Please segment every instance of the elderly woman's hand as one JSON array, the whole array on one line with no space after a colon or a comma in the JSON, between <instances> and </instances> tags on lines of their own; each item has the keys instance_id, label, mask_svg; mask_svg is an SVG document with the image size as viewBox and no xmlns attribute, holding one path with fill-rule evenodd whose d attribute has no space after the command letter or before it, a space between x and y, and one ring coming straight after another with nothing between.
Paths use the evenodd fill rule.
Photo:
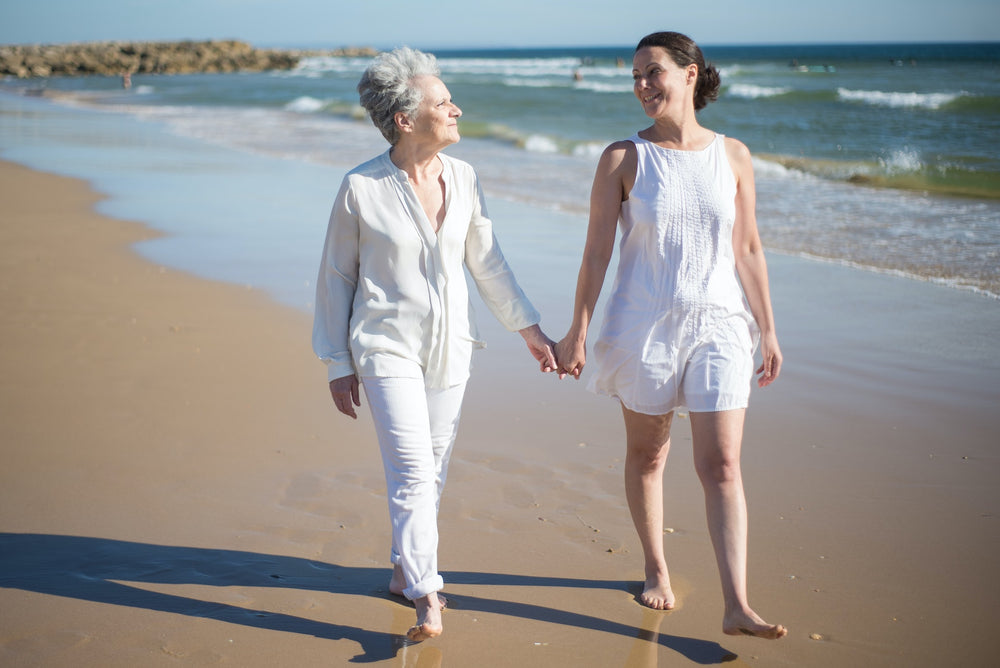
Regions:
<instances>
[{"instance_id":1,"label":"elderly woman's hand","mask_svg":"<svg viewBox=\"0 0 1000 668\"><path fill-rule=\"evenodd\" d=\"M542 332L538 324L519 330L527 345L530 353L540 364L540 370L544 373L555 371L558 367L554 351L554 342Z\"/></svg>"},{"instance_id":2,"label":"elderly woman's hand","mask_svg":"<svg viewBox=\"0 0 1000 668\"><path fill-rule=\"evenodd\" d=\"M360 406L359 382L356 376L352 375L339 378L329 382L330 391L334 402L339 411L353 419L358 418L354 406Z\"/></svg>"}]
</instances>

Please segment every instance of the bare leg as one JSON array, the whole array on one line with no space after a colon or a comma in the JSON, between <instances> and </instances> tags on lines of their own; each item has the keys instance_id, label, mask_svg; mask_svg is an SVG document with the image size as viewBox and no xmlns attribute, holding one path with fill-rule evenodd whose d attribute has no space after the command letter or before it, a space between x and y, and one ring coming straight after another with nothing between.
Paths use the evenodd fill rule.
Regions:
<instances>
[{"instance_id":1,"label":"bare leg","mask_svg":"<svg viewBox=\"0 0 1000 668\"><path fill-rule=\"evenodd\" d=\"M642 546L645 565L645 579L643 591L639 599L642 604L653 609L672 610L676 602L671 588L663 547L663 475L670 444L670 428L673 414L653 416L633 412L622 406L627 442L625 469L626 495L632 518Z\"/></svg>"},{"instance_id":2,"label":"bare leg","mask_svg":"<svg viewBox=\"0 0 1000 668\"><path fill-rule=\"evenodd\" d=\"M398 564L394 564L391 579L389 585L389 591L393 594L399 596L403 596L403 590L407 588L407 584L401 566Z\"/></svg>"},{"instance_id":3,"label":"bare leg","mask_svg":"<svg viewBox=\"0 0 1000 668\"><path fill-rule=\"evenodd\" d=\"M407 638L412 641L418 642L439 636L443 631L443 626L441 614L441 607L435 591L428 595L414 600L417 619L416 625L410 628L407 633Z\"/></svg>"},{"instance_id":4,"label":"bare leg","mask_svg":"<svg viewBox=\"0 0 1000 668\"><path fill-rule=\"evenodd\" d=\"M397 563L393 568L392 576L389 585L389 592L398 596L404 596L403 591L408 587L401 567ZM447 606L447 600L445 596L439 592L436 593L442 610Z\"/></svg>"},{"instance_id":5,"label":"bare leg","mask_svg":"<svg viewBox=\"0 0 1000 668\"><path fill-rule=\"evenodd\" d=\"M740 465L740 455L745 409L690 414L693 440L695 466L704 490L708 525L717 561L725 603L723 632L730 635L742 634L771 639L781 638L788 632L783 626L768 624L750 608L747 598L747 512Z\"/></svg>"}]
</instances>

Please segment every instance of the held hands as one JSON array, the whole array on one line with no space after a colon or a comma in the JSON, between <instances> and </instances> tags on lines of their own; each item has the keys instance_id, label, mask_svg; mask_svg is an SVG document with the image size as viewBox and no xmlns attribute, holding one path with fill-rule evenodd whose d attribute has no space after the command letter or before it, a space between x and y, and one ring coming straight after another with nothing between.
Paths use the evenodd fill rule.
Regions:
<instances>
[{"instance_id":1,"label":"held hands","mask_svg":"<svg viewBox=\"0 0 1000 668\"><path fill-rule=\"evenodd\" d=\"M539 363L541 372L546 373L559 371L559 378L566 376L557 362L555 351L556 347L555 342L545 335L537 324L519 331L526 343L531 354ZM355 407L360 407L360 388L358 379L354 374L329 381L330 394L339 412L353 419L357 418ZM578 367L582 369L582 362Z\"/></svg>"},{"instance_id":2,"label":"held hands","mask_svg":"<svg viewBox=\"0 0 1000 668\"><path fill-rule=\"evenodd\" d=\"M558 369L555 352L555 342L548 338L542 331L538 324L519 330L527 345L530 353L539 362L541 372L546 373L552 372Z\"/></svg>"},{"instance_id":3,"label":"held hands","mask_svg":"<svg viewBox=\"0 0 1000 668\"><path fill-rule=\"evenodd\" d=\"M329 387L334 403L339 411L353 419L357 419L357 415L355 410L355 406L360 406L359 382L357 376L353 375L342 377L329 382Z\"/></svg>"},{"instance_id":4,"label":"held hands","mask_svg":"<svg viewBox=\"0 0 1000 668\"><path fill-rule=\"evenodd\" d=\"M586 351L585 338L581 340L571 332L556 345L556 356L559 361L559 376L561 380L568 374L578 380L586 362Z\"/></svg>"}]
</instances>

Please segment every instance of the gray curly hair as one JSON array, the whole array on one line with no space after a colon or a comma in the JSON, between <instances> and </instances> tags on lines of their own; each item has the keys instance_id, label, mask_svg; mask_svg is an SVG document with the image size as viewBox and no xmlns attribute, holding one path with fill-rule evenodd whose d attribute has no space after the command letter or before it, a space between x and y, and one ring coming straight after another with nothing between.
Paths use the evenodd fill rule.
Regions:
<instances>
[{"instance_id":1,"label":"gray curly hair","mask_svg":"<svg viewBox=\"0 0 1000 668\"><path fill-rule=\"evenodd\" d=\"M400 133L395 121L395 114L401 112L415 120L423 92L413 85L415 79L421 76L440 76L440 71L435 56L407 47L401 47L391 51L378 54L362 75L357 87L361 103L374 124L393 147L399 141Z\"/></svg>"}]
</instances>

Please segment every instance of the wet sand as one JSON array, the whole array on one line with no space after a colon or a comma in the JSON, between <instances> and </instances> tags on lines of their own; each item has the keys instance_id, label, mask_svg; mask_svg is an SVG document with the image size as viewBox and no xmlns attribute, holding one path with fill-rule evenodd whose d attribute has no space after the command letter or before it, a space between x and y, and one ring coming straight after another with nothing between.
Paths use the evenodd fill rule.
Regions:
<instances>
[{"instance_id":1,"label":"wet sand","mask_svg":"<svg viewBox=\"0 0 1000 668\"><path fill-rule=\"evenodd\" d=\"M201 280L139 259L129 246L154 234L141 226L93 214L97 197L82 183L0 162L3 213L0 235L0 666L339 665L357 661L389 666L676 666L727 663L767 666L889 666L992 665L1000 646L990 622L1000 597L994 562L1000 545L1000 368L992 338L1000 325L1000 303L954 290L790 258L772 258L771 280L787 367L776 386L753 394L744 445L744 471L750 507L750 601L767 620L788 625L790 637L772 642L722 635L720 591L684 420L677 420L667 476L667 551L680 608L667 614L645 610L634 601L643 565L621 489L622 430L618 407L575 382L537 375L515 335L505 334L480 308L480 321L491 347L478 356L441 515L441 565L450 601L443 637L408 647L402 641L414 611L387 593L388 524L381 469L369 419L339 420L325 391L325 371L309 350L310 317L246 288ZM568 324L569 309L562 296L543 292L536 298L554 337Z\"/></svg>"}]
</instances>

